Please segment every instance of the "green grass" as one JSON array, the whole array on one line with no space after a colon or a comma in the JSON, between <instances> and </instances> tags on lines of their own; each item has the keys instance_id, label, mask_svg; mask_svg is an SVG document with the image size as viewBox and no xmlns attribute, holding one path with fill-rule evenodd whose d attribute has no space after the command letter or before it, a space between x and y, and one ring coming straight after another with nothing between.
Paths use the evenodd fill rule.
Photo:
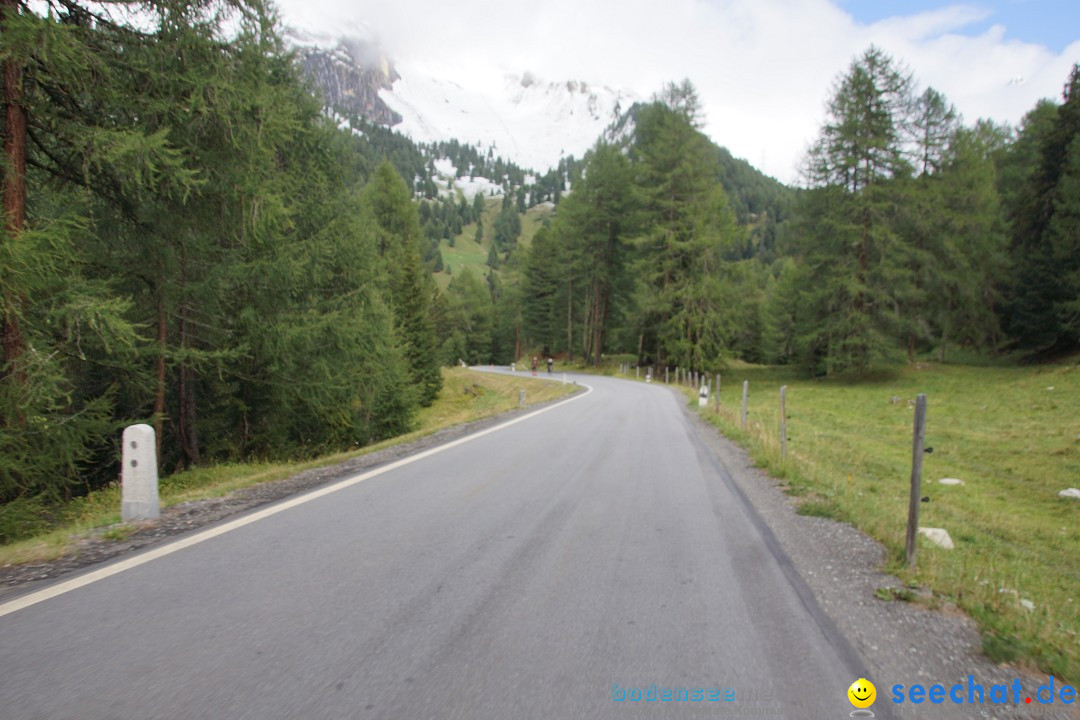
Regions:
<instances>
[{"instance_id":1,"label":"green grass","mask_svg":"<svg viewBox=\"0 0 1080 720\"><path fill-rule=\"evenodd\" d=\"M490 198L485 198L484 228L483 239L479 244L475 242L476 224L471 223L463 227L462 232L455 238L453 248L445 238L440 243L440 250L443 257L444 267L450 267L450 272L443 271L433 274L437 285L442 291L447 288L454 275L462 273L466 268L482 276L487 274L489 270L487 263L489 249L494 240L494 225L501 208L501 198ZM553 218L556 209L542 205L528 209L522 220L522 233L518 241L519 249L525 249L530 246L533 237L542 225L544 220Z\"/></svg>"},{"instance_id":2,"label":"green grass","mask_svg":"<svg viewBox=\"0 0 1080 720\"><path fill-rule=\"evenodd\" d=\"M816 498L809 498L799 503L796 508L796 512L801 515L827 518L840 521L846 520L843 510L835 503L830 500L824 500Z\"/></svg>"},{"instance_id":3,"label":"green grass","mask_svg":"<svg viewBox=\"0 0 1080 720\"><path fill-rule=\"evenodd\" d=\"M545 220L554 220L556 209L555 207L550 207L545 204L536 206L528 209L526 213L522 218L522 234L518 241L519 247L528 248L531 244L533 238L540 228L542 227Z\"/></svg>"},{"instance_id":4,"label":"green grass","mask_svg":"<svg viewBox=\"0 0 1080 720\"><path fill-rule=\"evenodd\" d=\"M875 590L874 596L883 601L893 601L914 602L917 598L916 594L911 590L907 588L884 587L880 587Z\"/></svg>"},{"instance_id":5,"label":"green grass","mask_svg":"<svg viewBox=\"0 0 1080 720\"><path fill-rule=\"evenodd\" d=\"M455 247L450 247L448 241L444 240L440 242L440 249L443 255L444 267L450 267L450 274L444 271L434 274L438 287L444 290L450 283L454 275L461 275L467 268L482 277L487 274L488 270L487 262L489 241L482 245L475 243L471 233L468 238L460 237L455 240ZM473 233L475 233L475 226L470 226Z\"/></svg>"},{"instance_id":6,"label":"green grass","mask_svg":"<svg viewBox=\"0 0 1080 720\"><path fill-rule=\"evenodd\" d=\"M158 486L162 508L190 501L223 496L244 488L289 477L305 470L329 466L390 446L418 439L445 428L495 415L518 407L519 390L525 389L527 405L552 401L576 391L576 386L534 379L525 375L512 376L489 374L462 368L443 369L444 386L434 404L419 411L415 431L356 451L339 453L305 462L225 464L193 469L163 478ZM79 540L93 534L96 529L104 539L119 541L127 538L137 528L120 524L120 487L114 486L94 492L53 509L56 520L52 527L43 529L31 538L0 546L0 566L50 561L73 551Z\"/></svg>"},{"instance_id":7,"label":"green grass","mask_svg":"<svg viewBox=\"0 0 1080 720\"><path fill-rule=\"evenodd\" d=\"M789 493L800 497L799 513L847 520L884 544L888 551L887 570L930 589L964 609L979 623L986 653L994 660L1020 661L1074 683L1080 680L1080 502L1059 498L1059 490L1080 485L1080 367L1075 363L1036 367L981 367L932 364L886 370L862 380L813 380L790 368L739 367L723 372L719 412L712 405L703 415L748 450L759 465L781 479ZM909 403L920 392L928 395L926 443L934 452L924 455L922 494L931 498L921 505L920 526L946 528L957 547L950 552L920 543L915 570L908 570L903 561L911 469L913 409ZM780 458L778 389L787 384L788 456ZM750 381L748 430L740 429L739 411L743 380ZM936 480L947 477L962 478L964 486L942 486ZM1020 598L1034 602L1033 612L1021 607Z\"/></svg>"}]
</instances>

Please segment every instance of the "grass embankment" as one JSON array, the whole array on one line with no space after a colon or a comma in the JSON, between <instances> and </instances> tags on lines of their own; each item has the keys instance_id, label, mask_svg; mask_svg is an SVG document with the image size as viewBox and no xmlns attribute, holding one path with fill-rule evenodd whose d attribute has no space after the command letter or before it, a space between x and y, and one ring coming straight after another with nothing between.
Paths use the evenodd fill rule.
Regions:
<instances>
[{"instance_id":1,"label":"grass embankment","mask_svg":"<svg viewBox=\"0 0 1080 720\"><path fill-rule=\"evenodd\" d=\"M462 231L454 240L453 247L446 238L440 241L440 249L445 265L451 272L444 271L433 274L437 285L442 290L446 289L455 274L461 274L466 268L481 276L486 275L490 269L487 264L489 250L494 241L494 227L501 208L501 197L485 198L485 212L483 220L483 238L481 243L475 242L476 223L465 224ZM529 208L522 218L522 233L517 242L518 247L522 249L529 247L533 237L542 226L544 221L554 216L555 208L545 204Z\"/></svg>"},{"instance_id":2,"label":"grass embankment","mask_svg":"<svg viewBox=\"0 0 1080 720\"><path fill-rule=\"evenodd\" d=\"M1059 490L1080 485L1080 366L1074 364L1016 369L938 365L899 369L859 381L813 380L785 368L734 368L723 373L719 411L712 402L703 416L749 450L756 463L781 480L790 494L800 497L800 512L849 522L883 543L888 551L887 570L910 582L929 587L969 613L980 625L985 653L994 660L1026 663L1075 684L1080 678L1080 501L1059 498ZM931 498L921 505L920 526L946 528L957 547L952 551L936 548L921 539L915 570L906 569L903 552L910 486L914 397L920 392L928 395L926 443L934 452L924 455L922 494ZM787 384L788 456L781 460L779 442L779 386ZM749 380L748 430L740 428L742 381ZM961 478L963 486L941 486L940 478Z\"/></svg>"},{"instance_id":3,"label":"grass embankment","mask_svg":"<svg viewBox=\"0 0 1080 720\"><path fill-rule=\"evenodd\" d=\"M282 479L306 470L329 466L387 447L418 439L442 429L491 416L517 408L521 389L526 389L526 403L530 405L551 401L572 393L578 387L554 382L539 382L524 374L513 376L484 373L462 368L443 369L444 386L433 406L419 410L415 431L354 451L335 454L308 461L293 462L229 464L194 469L169 476L160 480L159 491L162 508L189 501L222 496L247 487ZM109 487L74 500L56 510L57 524L50 530L34 537L0 547L0 566L52 560L71 551L80 539L103 527L109 527L102 536L108 539L123 540L135 528L120 524L120 487Z\"/></svg>"}]
</instances>

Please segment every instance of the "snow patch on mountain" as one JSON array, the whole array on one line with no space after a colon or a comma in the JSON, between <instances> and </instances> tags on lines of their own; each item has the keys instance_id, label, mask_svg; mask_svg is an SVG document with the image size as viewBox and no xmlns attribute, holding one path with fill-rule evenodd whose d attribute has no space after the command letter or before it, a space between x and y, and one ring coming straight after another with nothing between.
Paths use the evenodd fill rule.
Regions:
<instances>
[{"instance_id":1,"label":"snow patch on mountain","mask_svg":"<svg viewBox=\"0 0 1080 720\"><path fill-rule=\"evenodd\" d=\"M440 197L451 197L456 195L455 190L460 192L466 199L471 201L477 193L487 197L501 197L505 191L501 185L487 178L479 176L473 176L467 171L459 178L457 169L450 158L437 158L431 162L435 172L435 179Z\"/></svg>"},{"instance_id":2,"label":"snow patch on mountain","mask_svg":"<svg viewBox=\"0 0 1080 720\"><path fill-rule=\"evenodd\" d=\"M461 191L464 196L467 200L472 200L476 194L481 194L486 197L501 197L503 194L503 187L486 178L477 176L472 178L468 177L457 178L454 182L455 188Z\"/></svg>"}]
</instances>

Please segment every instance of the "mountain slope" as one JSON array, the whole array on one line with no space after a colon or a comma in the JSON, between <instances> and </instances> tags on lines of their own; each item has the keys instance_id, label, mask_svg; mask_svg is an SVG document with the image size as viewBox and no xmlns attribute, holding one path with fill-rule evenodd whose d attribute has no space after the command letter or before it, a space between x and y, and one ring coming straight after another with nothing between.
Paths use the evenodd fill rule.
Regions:
<instances>
[{"instance_id":1,"label":"mountain slope","mask_svg":"<svg viewBox=\"0 0 1080 720\"><path fill-rule=\"evenodd\" d=\"M344 117L357 116L373 124L390 127L422 145L456 140L476 146L492 157L499 156L516 165L541 172L554 167L566 156L581 156L619 115L638 99L633 93L575 80L560 82L542 82L532 75L506 76L500 86L479 91L452 80L438 78L413 65L392 62L373 41L346 37L335 41L294 32L290 38L304 73L323 94L327 106Z\"/></svg>"},{"instance_id":2,"label":"mountain slope","mask_svg":"<svg viewBox=\"0 0 1080 720\"><path fill-rule=\"evenodd\" d=\"M323 94L324 99L328 106L345 116L356 115L378 125L392 126L402 122L402 116L392 110L379 95L381 91L390 88L398 76L385 57L370 54L370 46L360 42L340 41L337 46L329 48L323 47L308 40L306 45L293 35L297 58L303 72Z\"/></svg>"},{"instance_id":3,"label":"mountain slope","mask_svg":"<svg viewBox=\"0 0 1080 720\"><path fill-rule=\"evenodd\" d=\"M637 99L632 93L576 81L560 82L542 82L527 74L522 77L508 76L495 92L479 93L451 81L437 79L403 69L400 78L378 92L381 100L403 118L396 129L420 142L432 142L454 138L487 148L525 168L544 170L555 166L564 157L581 155L592 146L605 128Z\"/></svg>"}]
</instances>

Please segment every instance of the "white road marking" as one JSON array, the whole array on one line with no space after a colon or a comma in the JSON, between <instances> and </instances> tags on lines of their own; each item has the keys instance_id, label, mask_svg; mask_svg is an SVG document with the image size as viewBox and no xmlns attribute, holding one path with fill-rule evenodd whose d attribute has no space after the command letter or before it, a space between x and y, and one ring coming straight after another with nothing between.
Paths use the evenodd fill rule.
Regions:
<instances>
[{"instance_id":1,"label":"white road marking","mask_svg":"<svg viewBox=\"0 0 1080 720\"><path fill-rule=\"evenodd\" d=\"M594 391L590 385L581 384L587 391L565 400L492 427L416 454L271 506L224 524L159 547L99 569L12 600L0 605L0 617L4 616L75 590L206 541L250 524L352 486L364 481L501 430L584 397Z\"/></svg>"}]
</instances>

